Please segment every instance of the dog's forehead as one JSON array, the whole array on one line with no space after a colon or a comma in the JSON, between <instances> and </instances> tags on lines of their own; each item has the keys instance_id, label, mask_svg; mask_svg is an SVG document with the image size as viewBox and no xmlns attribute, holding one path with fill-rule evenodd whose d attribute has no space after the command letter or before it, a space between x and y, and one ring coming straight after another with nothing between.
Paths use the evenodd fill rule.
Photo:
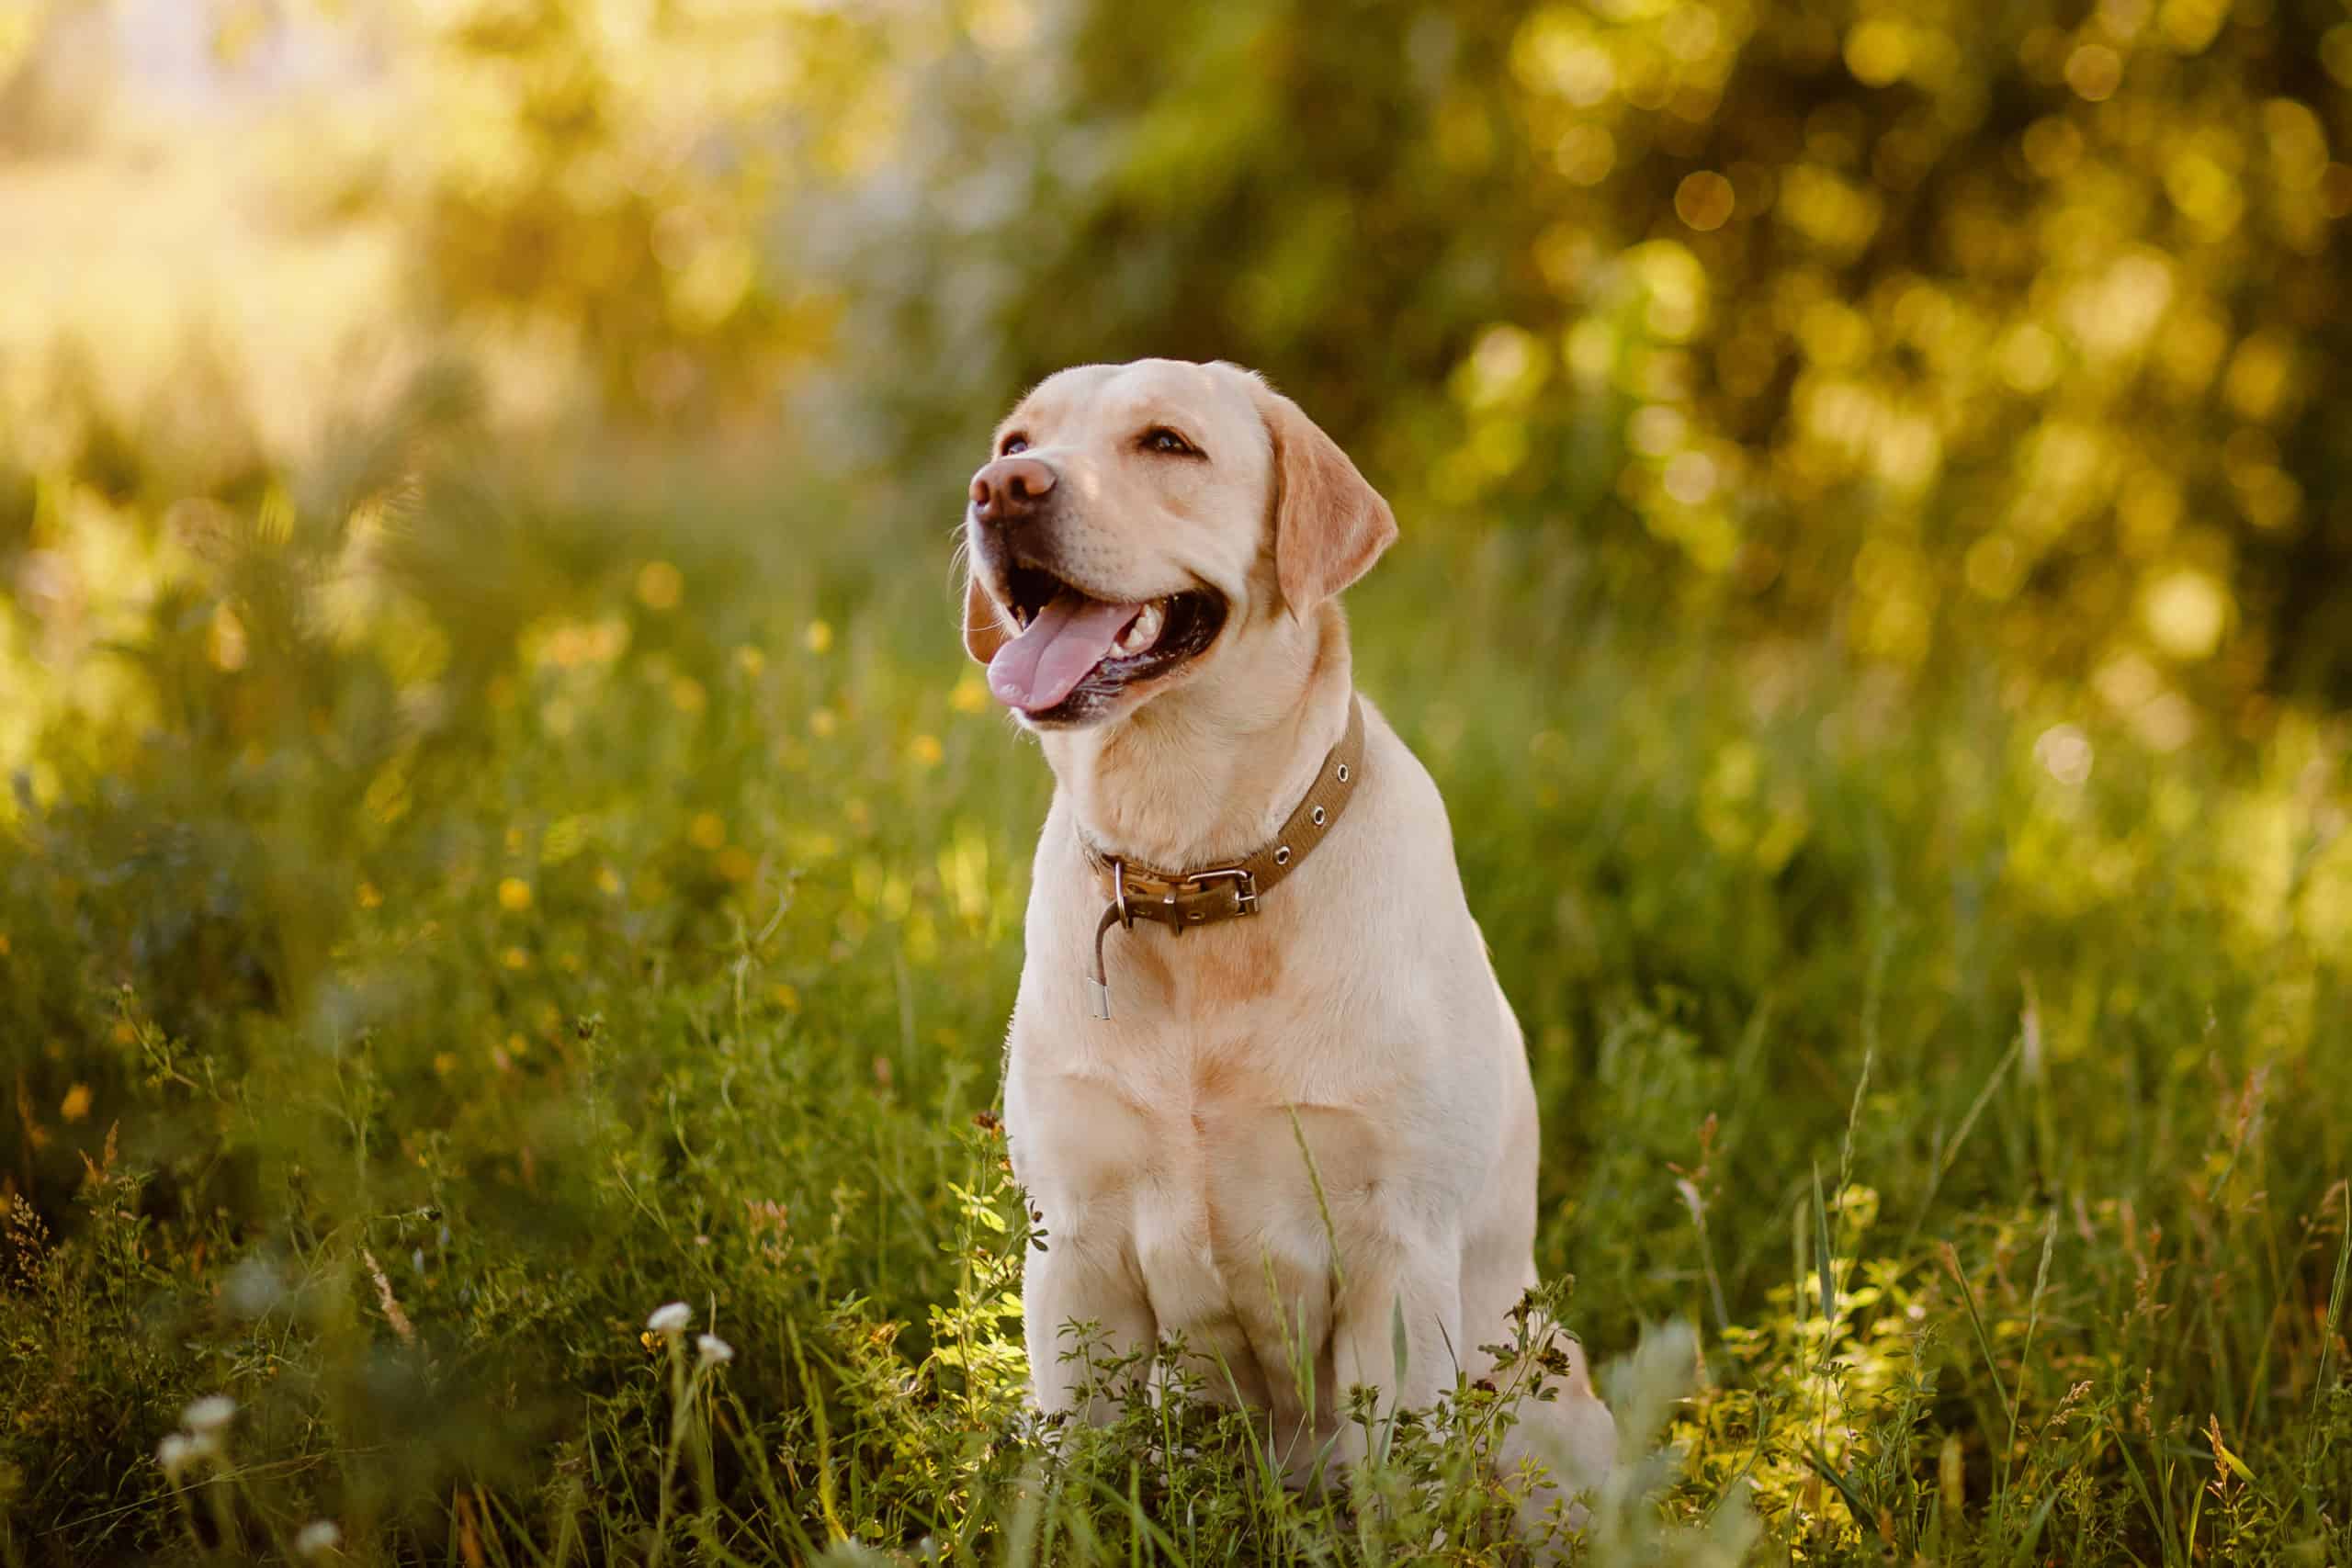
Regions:
<instances>
[{"instance_id":1,"label":"dog's forehead","mask_svg":"<svg viewBox=\"0 0 2352 1568\"><path fill-rule=\"evenodd\" d=\"M1244 425L1258 426L1248 374L1231 366L1148 358L1119 365L1085 365L1058 372L1032 389L999 428L1067 431L1073 434L1098 425L1117 429L1163 421L1191 425L1193 434L1228 433Z\"/></svg>"}]
</instances>

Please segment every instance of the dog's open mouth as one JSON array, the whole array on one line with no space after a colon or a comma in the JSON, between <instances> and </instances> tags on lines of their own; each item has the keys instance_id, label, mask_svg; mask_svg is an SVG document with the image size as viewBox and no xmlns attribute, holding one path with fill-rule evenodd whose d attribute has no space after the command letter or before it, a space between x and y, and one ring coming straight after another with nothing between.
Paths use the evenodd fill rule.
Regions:
<instances>
[{"instance_id":1,"label":"dog's open mouth","mask_svg":"<svg viewBox=\"0 0 2352 1568\"><path fill-rule=\"evenodd\" d=\"M1006 593L1020 631L998 650L989 667L991 694L1035 722L1052 724L1080 722L1098 712L1123 690L1140 681L1162 674L1205 650L1220 630L1227 612L1223 598L1210 590L1193 590L1137 602L1113 602L1093 597L1041 569L1023 566L1011 572Z\"/></svg>"}]
</instances>

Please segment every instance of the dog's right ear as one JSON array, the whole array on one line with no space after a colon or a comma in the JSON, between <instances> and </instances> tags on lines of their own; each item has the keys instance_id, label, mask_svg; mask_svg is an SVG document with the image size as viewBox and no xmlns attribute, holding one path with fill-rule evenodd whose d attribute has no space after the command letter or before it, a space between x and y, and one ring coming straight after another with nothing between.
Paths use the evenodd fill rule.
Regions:
<instances>
[{"instance_id":1,"label":"dog's right ear","mask_svg":"<svg viewBox=\"0 0 2352 1568\"><path fill-rule=\"evenodd\" d=\"M1389 504L1363 477L1342 449L1293 401L1253 376L1251 391L1272 443L1276 565L1282 595L1294 615L1300 615L1358 580L1397 536L1397 525Z\"/></svg>"},{"instance_id":2,"label":"dog's right ear","mask_svg":"<svg viewBox=\"0 0 2352 1568\"><path fill-rule=\"evenodd\" d=\"M967 652L977 662L986 666L1010 637L1004 626L1001 613L981 585L978 575L967 569L966 575L963 638Z\"/></svg>"}]
</instances>

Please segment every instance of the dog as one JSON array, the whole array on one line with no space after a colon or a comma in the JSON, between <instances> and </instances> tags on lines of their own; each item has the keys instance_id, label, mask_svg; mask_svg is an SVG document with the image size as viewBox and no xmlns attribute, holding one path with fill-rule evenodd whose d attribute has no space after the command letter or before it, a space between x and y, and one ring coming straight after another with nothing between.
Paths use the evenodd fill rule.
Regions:
<instances>
[{"instance_id":1,"label":"dog","mask_svg":"<svg viewBox=\"0 0 2352 1568\"><path fill-rule=\"evenodd\" d=\"M1340 592L1370 570L1398 532L1390 506L1299 406L1238 366L1153 359L1069 368L1042 382L1004 420L968 491L964 639L993 694L1038 741L1057 784L1035 853L1004 1087L1008 1153L1045 1233L1024 1265L1025 1334L1036 1406L1102 1421L1116 1401L1068 1353L1072 1325L1088 1325L1117 1357L1180 1337L1208 1394L1252 1407L1295 1481L1361 1458L1370 1431L1343 1415L1349 1390L1372 1389L1380 1415L1430 1406L1462 1377L1485 1378L1534 1274L1538 1113L1521 1033L1464 897L1443 803L1430 775L1354 683ZM1600 1483L1612 1461L1615 1431L1576 1340L1559 1334L1543 1357L1565 1374L1551 1400L1524 1402L1501 1459L1531 1478L1530 1512Z\"/></svg>"}]
</instances>

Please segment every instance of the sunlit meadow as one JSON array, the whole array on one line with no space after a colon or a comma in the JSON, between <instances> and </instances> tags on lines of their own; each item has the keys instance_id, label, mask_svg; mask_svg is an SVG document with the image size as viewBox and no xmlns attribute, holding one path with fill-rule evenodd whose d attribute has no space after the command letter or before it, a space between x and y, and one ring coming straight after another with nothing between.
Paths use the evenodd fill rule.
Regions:
<instances>
[{"instance_id":1,"label":"sunlit meadow","mask_svg":"<svg viewBox=\"0 0 2352 1568\"><path fill-rule=\"evenodd\" d=\"M1593 1563L2340 1563L2352 1559L2352 728L2344 282L2352 17L2329 6L2119 0L1984 20L1937 6L1204 6L1148 31L1105 5L37 3L0 23L0 1039L12 1103L0 1150L0 1562L1498 1562L1523 1560L1486 1459L1534 1365L1378 1432L1383 1459L1318 1494L1286 1491L1246 1425L1174 1390L1097 1431L1046 1431L1022 1408L1021 1259L1031 1223L1005 1166L997 1084L1046 773L959 649L950 533L986 427L1024 378L1067 360L1162 350L1258 362L1340 434L1398 504L1404 540L1350 599L1359 675L1445 790L1468 895L1527 1032L1546 1125L1538 1261L1619 1411L1624 1462L1566 1550Z\"/></svg>"}]
</instances>

